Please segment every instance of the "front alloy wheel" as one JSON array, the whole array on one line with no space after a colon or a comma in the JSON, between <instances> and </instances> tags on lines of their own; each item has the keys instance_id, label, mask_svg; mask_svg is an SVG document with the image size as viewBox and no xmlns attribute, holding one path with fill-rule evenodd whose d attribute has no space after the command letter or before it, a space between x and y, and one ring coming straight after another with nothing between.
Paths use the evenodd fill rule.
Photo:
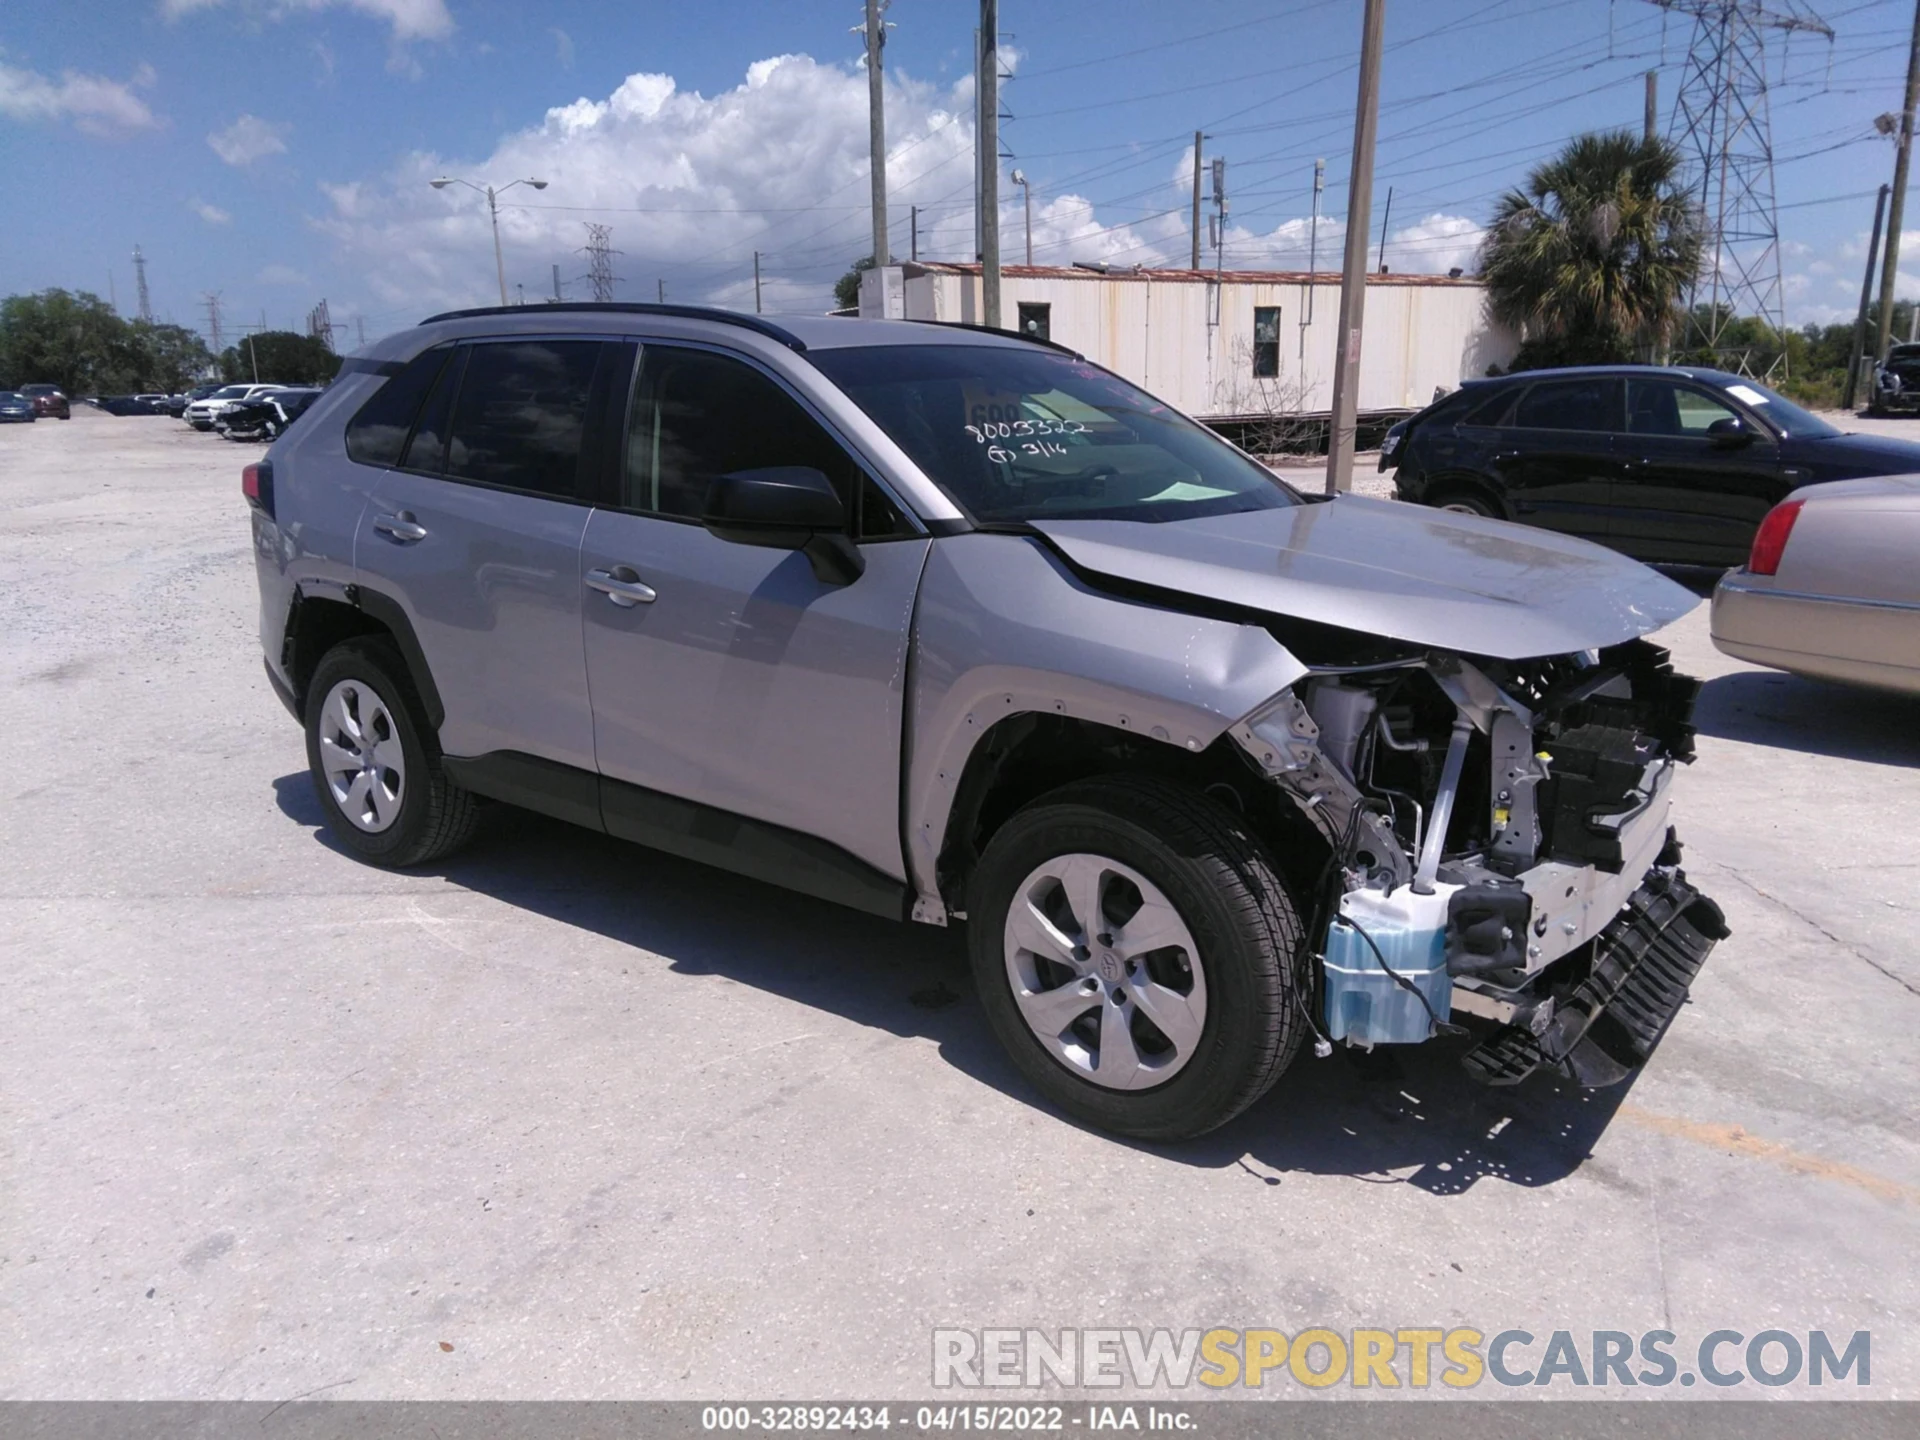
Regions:
<instances>
[{"instance_id":1,"label":"front alloy wheel","mask_svg":"<svg viewBox=\"0 0 1920 1440\"><path fill-rule=\"evenodd\" d=\"M1112 1090L1141 1089L1168 1080L1193 1058L1205 1027L1208 991L1198 946L1173 905L1153 883L1123 863L1104 856L1075 852L1044 861L1017 887L1004 929L1006 968L1021 1015L1042 1046L1070 1071L1093 1084Z\"/></svg>"},{"instance_id":2,"label":"front alloy wheel","mask_svg":"<svg viewBox=\"0 0 1920 1440\"><path fill-rule=\"evenodd\" d=\"M1117 774L1068 785L1033 801L998 828L976 866L969 887L968 940L976 989L993 1030L1022 1074L1053 1103L1088 1124L1145 1140L1172 1141L1197 1135L1231 1120L1267 1090L1293 1057L1302 1028L1297 976L1302 952L1299 917L1264 846L1240 817L1204 793L1156 777Z\"/></svg>"}]
</instances>

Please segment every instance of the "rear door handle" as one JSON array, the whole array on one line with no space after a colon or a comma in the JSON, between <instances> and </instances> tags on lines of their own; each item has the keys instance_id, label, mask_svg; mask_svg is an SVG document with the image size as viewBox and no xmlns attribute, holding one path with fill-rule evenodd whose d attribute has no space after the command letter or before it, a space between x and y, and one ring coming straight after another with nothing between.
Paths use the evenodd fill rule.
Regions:
<instances>
[{"instance_id":1,"label":"rear door handle","mask_svg":"<svg viewBox=\"0 0 1920 1440\"><path fill-rule=\"evenodd\" d=\"M372 523L372 528L391 537L396 543L411 544L425 538L428 533L426 528L416 523L411 513L403 510L391 517L383 516L376 518Z\"/></svg>"},{"instance_id":2,"label":"rear door handle","mask_svg":"<svg viewBox=\"0 0 1920 1440\"><path fill-rule=\"evenodd\" d=\"M604 593L613 604L625 608L644 603L653 603L657 597L655 590L642 582L630 567L622 565L611 569L600 568L589 571L585 577L586 586Z\"/></svg>"}]
</instances>

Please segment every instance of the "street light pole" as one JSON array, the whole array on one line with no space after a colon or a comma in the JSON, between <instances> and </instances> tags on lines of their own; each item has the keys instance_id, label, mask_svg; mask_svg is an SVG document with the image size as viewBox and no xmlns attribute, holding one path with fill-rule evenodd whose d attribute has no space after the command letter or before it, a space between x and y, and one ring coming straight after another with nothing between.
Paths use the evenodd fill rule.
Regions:
<instances>
[{"instance_id":1,"label":"street light pole","mask_svg":"<svg viewBox=\"0 0 1920 1440\"><path fill-rule=\"evenodd\" d=\"M496 267L501 307L506 307L508 303L503 256L498 223L498 196L517 185L524 184L541 191L547 188L548 181L531 178L517 179L497 189L491 184L482 185L462 178L442 176L432 179L429 183L436 191L453 184L461 184L486 196L488 202L496 260Z\"/></svg>"},{"instance_id":2,"label":"street light pole","mask_svg":"<svg viewBox=\"0 0 1920 1440\"><path fill-rule=\"evenodd\" d=\"M1016 168L1011 175L1011 180L1022 188L1025 218L1025 264L1029 267L1033 265L1031 223L1031 190L1029 181L1022 170Z\"/></svg>"}]
</instances>

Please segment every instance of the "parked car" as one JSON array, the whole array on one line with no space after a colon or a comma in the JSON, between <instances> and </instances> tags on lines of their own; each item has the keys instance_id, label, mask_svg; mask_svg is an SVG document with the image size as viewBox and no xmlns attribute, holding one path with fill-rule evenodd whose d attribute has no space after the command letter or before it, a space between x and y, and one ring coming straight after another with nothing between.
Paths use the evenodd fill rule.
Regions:
<instances>
[{"instance_id":1,"label":"parked car","mask_svg":"<svg viewBox=\"0 0 1920 1440\"><path fill-rule=\"evenodd\" d=\"M1800 485L1865 476L1920 472L1920 443L1841 431L1752 380L1705 369L1620 366L1538 371L1469 383L1387 432L1379 468L1393 469L1399 497L1449 510L1505 518L1604 544L1651 563L1725 569L1744 561L1763 515Z\"/></svg>"},{"instance_id":2,"label":"parked car","mask_svg":"<svg viewBox=\"0 0 1920 1440\"><path fill-rule=\"evenodd\" d=\"M216 419L215 428L227 438L234 440L271 440L277 438L324 392L317 388L288 388L235 403Z\"/></svg>"},{"instance_id":3,"label":"parked car","mask_svg":"<svg viewBox=\"0 0 1920 1440\"><path fill-rule=\"evenodd\" d=\"M183 419L196 430L207 431L214 429L215 420L231 405L260 395L276 391L284 387L271 384L234 384L221 387L203 398L191 402L184 408Z\"/></svg>"},{"instance_id":4,"label":"parked car","mask_svg":"<svg viewBox=\"0 0 1920 1440\"><path fill-rule=\"evenodd\" d=\"M1887 360L1874 369L1874 382L1868 403L1868 415L1881 416L1897 412L1920 412L1920 344L1907 343L1891 345Z\"/></svg>"},{"instance_id":5,"label":"parked car","mask_svg":"<svg viewBox=\"0 0 1920 1440\"><path fill-rule=\"evenodd\" d=\"M134 395L84 397L83 403L91 404L111 415L122 417L151 415L153 411L146 401Z\"/></svg>"},{"instance_id":6,"label":"parked car","mask_svg":"<svg viewBox=\"0 0 1920 1440\"><path fill-rule=\"evenodd\" d=\"M220 387L216 385L203 385L192 389L184 394L175 394L169 398L168 413L174 418L184 418L184 413L188 404L211 395Z\"/></svg>"},{"instance_id":7,"label":"parked car","mask_svg":"<svg viewBox=\"0 0 1920 1440\"><path fill-rule=\"evenodd\" d=\"M162 393L141 393L133 397L136 404L143 407L146 413L161 415L167 415L170 397Z\"/></svg>"},{"instance_id":8,"label":"parked car","mask_svg":"<svg viewBox=\"0 0 1920 1440\"><path fill-rule=\"evenodd\" d=\"M10 391L0 391L0 423L31 423L37 419L37 410L31 399L22 393Z\"/></svg>"},{"instance_id":9,"label":"parked car","mask_svg":"<svg viewBox=\"0 0 1920 1440\"><path fill-rule=\"evenodd\" d=\"M38 416L49 418L71 419L70 399L57 386L47 383L33 383L19 387L19 393L31 401Z\"/></svg>"},{"instance_id":10,"label":"parked car","mask_svg":"<svg viewBox=\"0 0 1920 1440\"><path fill-rule=\"evenodd\" d=\"M1920 475L1837 482L1804 488L1770 512L1759 528L1747 565L1722 577L1714 593L1711 615L1713 643L1730 656L1805 675L1920 694Z\"/></svg>"},{"instance_id":11,"label":"parked car","mask_svg":"<svg viewBox=\"0 0 1920 1440\"><path fill-rule=\"evenodd\" d=\"M818 318L785 322L686 307L552 305L450 312L352 357L306 418L246 469L267 676L304 731L319 806L343 849L375 865L414 866L447 854L472 833L479 796L506 801L897 920L966 925L977 990L991 1026L1037 1090L1085 1122L1160 1141L1216 1127L1264 1093L1302 1045L1422 1043L1471 1016L1484 1036L1464 1061L1482 1080L1510 1084L1543 1067L1608 1085L1643 1065L1725 923L1681 871L1668 820L1696 688L1642 637L1700 602L1648 568L1576 539L1370 499L1308 497L1112 373L1043 341L927 323Z\"/></svg>"}]
</instances>

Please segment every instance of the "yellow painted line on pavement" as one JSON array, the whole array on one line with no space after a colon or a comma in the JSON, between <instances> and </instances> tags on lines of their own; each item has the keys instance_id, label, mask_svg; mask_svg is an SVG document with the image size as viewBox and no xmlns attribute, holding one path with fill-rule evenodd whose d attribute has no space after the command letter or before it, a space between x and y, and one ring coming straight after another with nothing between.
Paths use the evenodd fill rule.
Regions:
<instances>
[{"instance_id":1,"label":"yellow painted line on pavement","mask_svg":"<svg viewBox=\"0 0 1920 1440\"><path fill-rule=\"evenodd\" d=\"M1639 1127L1746 1158L1764 1161L1795 1173L1846 1184L1882 1200L1920 1206L1920 1189L1847 1164L1798 1152L1782 1142L1753 1135L1740 1126L1708 1123L1652 1112L1624 1103L1617 1112L1617 1117Z\"/></svg>"}]
</instances>

